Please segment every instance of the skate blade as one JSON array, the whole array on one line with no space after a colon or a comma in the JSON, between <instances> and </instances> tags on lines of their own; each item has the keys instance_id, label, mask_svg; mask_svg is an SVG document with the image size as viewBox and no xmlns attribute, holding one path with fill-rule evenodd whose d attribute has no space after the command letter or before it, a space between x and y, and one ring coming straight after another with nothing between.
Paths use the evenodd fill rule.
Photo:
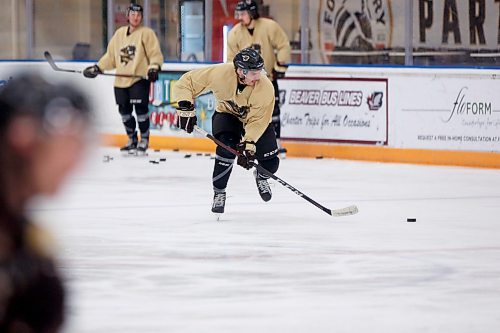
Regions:
<instances>
[{"instance_id":1,"label":"skate blade","mask_svg":"<svg viewBox=\"0 0 500 333\"><path fill-rule=\"evenodd\" d=\"M214 213L215 217L216 217L216 221L218 221L219 222L223 213Z\"/></svg>"},{"instance_id":2,"label":"skate blade","mask_svg":"<svg viewBox=\"0 0 500 333\"><path fill-rule=\"evenodd\" d=\"M137 156L141 157L148 156L148 155L147 151L137 151L136 153L136 157Z\"/></svg>"}]
</instances>

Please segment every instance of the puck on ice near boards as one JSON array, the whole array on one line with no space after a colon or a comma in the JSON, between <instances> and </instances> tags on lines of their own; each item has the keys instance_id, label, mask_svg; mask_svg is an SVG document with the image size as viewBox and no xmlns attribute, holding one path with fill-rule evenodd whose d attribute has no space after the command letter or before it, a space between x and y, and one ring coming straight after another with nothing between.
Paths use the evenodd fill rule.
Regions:
<instances>
[{"instance_id":1,"label":"puck on ice near boards","mask_svg":"<svg viewBox=\"0 0 500 333\"><path fill-rule=\"evenodd\" d=\"M406 221L409 222L416 222L416 218L407 218Z\"/></svg>"}]
</instances>

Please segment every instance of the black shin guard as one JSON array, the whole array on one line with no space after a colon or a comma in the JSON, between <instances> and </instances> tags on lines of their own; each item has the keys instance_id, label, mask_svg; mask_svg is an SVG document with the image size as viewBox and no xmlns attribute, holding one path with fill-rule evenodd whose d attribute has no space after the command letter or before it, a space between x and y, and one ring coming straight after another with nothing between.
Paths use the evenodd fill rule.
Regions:
<instances>
[{"instance_id":1,"label":"black shin guard","mask_svg":"<svg viewBox=\"0 0 500 333\"><path fill-rule=\"evenodd\" d=\"M227 159L217 155L215 159L215 163L213 173L212 183L214 188L222 190L226 188L229 180L230 174L231 174L234 162L234 158L232 159Z\"/></svg>"},{"instance_id":2,"label":"black shin guard","mask_svg":"<svg viewBox=\"0 0 500 333\"><path fill-rule=\"evenodd\" d=\"M128 104L120 104L118 106L122 121L123 124L127 134L129 137L133 136L136 130L136 120L134 116L132 114L132 105Z\"/></svg>"},{"instance_id":3,"label":"black shin guard","mask_svg":"<svg viewBox=\"0 0 500 333\"><path fill-rule=\"evenodd\" d=\"M215 163L213 171L213 176L212 180L214 188L222 190L226 188L233 166L235 158L235 155L229 152L222 147L218 146L216 149L216 154ZM220 135L218 135L218 139L227 145L234 148L239 141L239 139L234 134L230 133L223 133Z\"/></svg>"},{"instance_id":4,"label":"black shin guard","mask_svg":"<svg viewBox=\"0 0 500 333\"><path fill-rule=\"evenodd\" d=\"M137 115L137 119L138 125L141 135L142 138L147 137L149 137L150 121L148 111L149 113L148 105L146 104L140 103L142 104L136 104L135 106L135 110Z\"/></svg>"}]
</instances>

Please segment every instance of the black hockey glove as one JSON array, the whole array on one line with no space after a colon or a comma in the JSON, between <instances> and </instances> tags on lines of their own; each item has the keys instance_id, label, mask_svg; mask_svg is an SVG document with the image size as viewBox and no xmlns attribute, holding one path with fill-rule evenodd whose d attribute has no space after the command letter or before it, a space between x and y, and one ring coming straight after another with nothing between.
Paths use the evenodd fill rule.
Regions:
<instances>
[{"instance_id":1,"label":"black hockey glove","mask_svg":"<svg viewBox=\"0 0 500 333\"><path fill-rule=\"evenodd\" d=\"M272 71L272 76L273 80L276 80L281 79L285 77L285 72L276 71L274 68Z\"/></svg>"},{"instance_id":2,"label":"black hockey glove","mask_svg":"<svg viewBox=\"0 0 500 333\"><path fill-rule=\"evenodd\" d=\"M285 73L288 67L288 65L278 62L275 66L272 71L272 76L273 80L281 79L285 77Z\"/></svg>"},{"instance_id":3,"label":"black hockey glove","mask_svg":"<svg viewBox=\"0 0 500 333\"><path fill-rule=\"evenodd\" d=\"M102 72L100 68L96 65L92 65L94 66L90 66L84 69L83 74L86 78L94 78L98 75L103 73Z\"/></svg>"},{"instance_id":4,"label":"black hockey glove","mask_svg":"<svg viewBox=\"0 0 500 333\"><path fill-rule=\"evenodd\" d=\"M255 157L255 153L256 149L255 144L253 141L244 141L237 144L236 149L238 153L237 162L237 164L241 166L246 169L251 169L254 165Z\"/></svg>"},{"instance_id":5,"label":"black hockey glove","mask_svg":"<svg viewBox=\"0 0 500 333\"><path fill-rule=\"evenodd\" d=\"M196 111L193 104L189 101L179 101L177 111L177 126L181 129L185 130L187 133L191 133L193 131L194 127L197 123Z\"/></svg>"},{"instance_id":6,"label":"black hockey glove","mask_svg":"<svg viewBox=\"0 0 500 333\"><path fill-rule=\"evenodd\" d=\"M159 76L159 69L155 68L151 68L150 70L149 68L147 75L148 79L150 82L154 82L158 80Z\"/></svg>"}]
</instances>

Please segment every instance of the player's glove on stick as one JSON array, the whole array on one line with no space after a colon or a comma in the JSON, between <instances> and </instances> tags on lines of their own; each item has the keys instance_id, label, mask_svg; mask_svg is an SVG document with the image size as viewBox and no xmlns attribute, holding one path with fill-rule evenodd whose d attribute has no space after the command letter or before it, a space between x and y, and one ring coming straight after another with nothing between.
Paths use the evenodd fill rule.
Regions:
<instances>
[{"instance_id":1,"label":"player's glove on stick","mask_svg":"<svg viewBox=\"0 0 500 333\"><path fill-rule=\"evenodd\" d=\"M281 63L277 63L274 68L273 67L272 74L273 80L281 79L285 77L285 73L289 65Z\"/></svg>"},{"instance_id":2,"label":"player's glove on stick","mask_svg":"<svg viewBox=\"0 0 500 333\"><path fill-rule=\"evenodd\" d=\"M197 123L196 111L193 104L189 101L179 101L177 111L177 126L181 129L185 130L187 133L191 133L193 131L194 127Z\"/></svg>"},{"instance_id":3,"label":"player's glove on stick","mask_svg":"<svg viewBox=\"0 0 500 333\"><path fill-rule=\"evenodd\" d=\"M148 79L150 82L154 82L158 80L159 76L159 69L155 68L151 68L150 70L149 68L147 75Z\"/></svg>"},{"instance_id":4,"label":"player's glove on stick","mask_svg":"<svg viewBox=\"0 0 500 333\"><path fill-rule=\"evenodd\" d=\"M103 73L102 72L100 68L96 65L92 65L94 66L90 66L84 69L83 74L86 78L94 78L98 75Z\"/></svg>"},{"instance_id":5,"label":"player's glove on stick","mask_svg":"<svg viewBox=\"0 0 500 333\"><path fill-rule=\"evenodd\" d=\"M241 166L246 169L251 169L254 165L255 157L255 153L256 149L255 144L253 141L244 141L237 144L236 149L239 154L238 155L237 160L237 164Z\"/></svg>"}]
</instances>

